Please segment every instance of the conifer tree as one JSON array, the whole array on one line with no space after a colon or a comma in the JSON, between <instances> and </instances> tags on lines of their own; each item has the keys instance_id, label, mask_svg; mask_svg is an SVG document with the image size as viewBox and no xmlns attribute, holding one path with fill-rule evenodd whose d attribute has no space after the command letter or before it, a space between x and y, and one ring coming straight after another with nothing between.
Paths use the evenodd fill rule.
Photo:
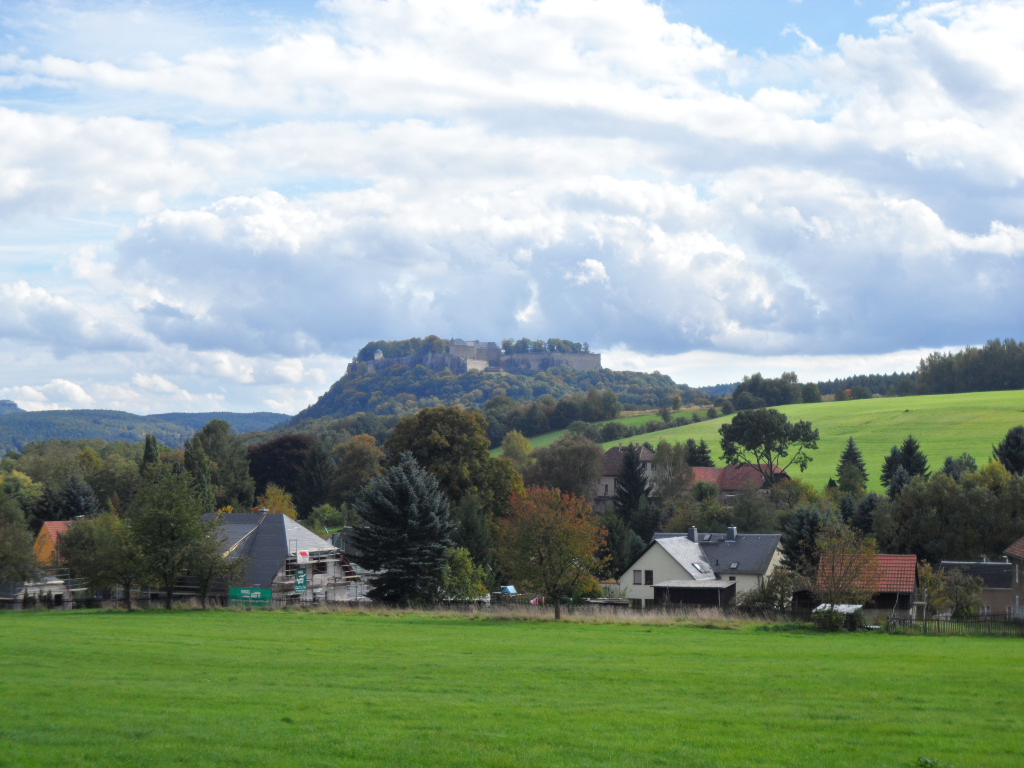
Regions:
<instances>
[{"instance_id":1,"label":"conifer tree","mask_svg":"<svg viewBox=\"0 0 1024 768\"><path fill-rule=\"evenodd\" d=\"M863 457L852 436L850 436L841 456L836 469L838 481L838 487L845 493L859 494L866 488L868 477Z\"/></svg>"},{"instance_id":2,"label":"conifer tree","mask_svg":"<svg viewBox=\"0 0 1024 768\"><path fill-rule=\"evenodd\" d=\"M354 558L359 565L376 573L369 595L372 599L403 605L429 601L437 594L439 581L442 577L447 551L452 545L453 524L450 518L448 498L440 491L436 479L418 465L411 453L401 454L398 462L369 484L354 505L366 524L355 531L354 543L361 553Z\"/></svg>"}]
</instances>

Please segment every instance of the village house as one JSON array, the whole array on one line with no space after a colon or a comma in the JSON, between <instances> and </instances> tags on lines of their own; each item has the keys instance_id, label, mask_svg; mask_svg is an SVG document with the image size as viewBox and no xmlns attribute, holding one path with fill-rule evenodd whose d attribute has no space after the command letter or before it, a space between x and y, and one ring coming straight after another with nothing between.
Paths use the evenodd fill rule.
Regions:
<instances>
[{"instance_id":1,"label":"village house","mask_svg":"<svg viewBox=\"0 0 1024 768\"><path fill-rule=\"evenodd\" d=\"M955 569L964 574L981 580L983 586L980 598L981 602L980 612L982 616L1021 616L1021 610L1019 568L1007 556L1001 561L990 561L986 559L979 561L942 561L939 566L940 573Z\"/></svg>"},{"instance_id":2,"label":"village house","mask_svg":"<svg viewBox=\"0 0 1024 768\"><path fill-rule=\"evenodd\" d=\"M781 534L740 534L734 525L724 533L700 533L692 525L687 533L657 533L638 558L619 578L620 594L638 607L657 605L726 606L738 595L762 585L765 579L781 562Z\"/></svg>"},{"instance_id":3,"label":"village house","mask_svg":"<svg viewBox=\"0 0 1024 768\"><path fill-rule=\"evenodd\" d=\"M645 445L637 446L614 446L606 451L601 460L601 475L595 487L593 507L598 513L602 514L613 510L616 492L616 482L622 471L627 451L631 447L635 447L639 452L639 461L645 478L650 482L655 455L654 451Z\"/></svg>"}]
</instances>

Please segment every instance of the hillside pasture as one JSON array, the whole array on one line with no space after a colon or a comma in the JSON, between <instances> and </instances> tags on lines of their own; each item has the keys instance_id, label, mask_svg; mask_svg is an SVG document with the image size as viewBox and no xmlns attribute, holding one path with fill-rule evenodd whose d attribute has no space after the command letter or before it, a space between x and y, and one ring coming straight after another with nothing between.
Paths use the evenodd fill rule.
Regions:
<instances>
[{"instance_id":1,"label":"hillside pasture","mask_svg":"<svg viewBox=\"0 0 1024 768\"><path fill-rule=\"evenodd\" d=\"M911 434L919 441L933 472L939 470L947 456L958 456L965 452L972 454L980 468L990 460L994 444L1002 440L1010 428L1024 423L1024 390L884 398L781 406L777 409L786 414L791 421L808 420L820 433L819 446L806 472L793 474L821 490L832 476L848 438L853 437L865 460L869 478L869 490L883 492L879 478L883 461L893 447ZM720 465L720 426L733 417L728 416L603 444L605 448L628 442L684 442L688 439L706 440Z\"/></svg>"},{"instance_id":2,"label":"hillside pasture","mask_svg":"<svg viewBox=\"0 0 1024 768\"><path fill-rule=\"evenodd\" d=\"M24 768L97 766L373 767L416 766L684 766L694 767L915 766L923 756L951 766L1018 766L1023 735L1018 682L1024 674L1024 643L1018 639L948 638L768 631L741 624L730 630L673 624L606 624L502 620L422 614L255 612L88 613L76 612L0 614L0 764Z\"/></svg>"}]
</instances>

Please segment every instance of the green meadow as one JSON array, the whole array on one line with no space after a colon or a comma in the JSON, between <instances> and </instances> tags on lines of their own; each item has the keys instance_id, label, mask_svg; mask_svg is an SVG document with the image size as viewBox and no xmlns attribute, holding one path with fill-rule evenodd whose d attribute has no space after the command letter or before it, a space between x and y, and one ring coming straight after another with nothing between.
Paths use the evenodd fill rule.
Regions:
<instances>
[{"instance_id":1,"label":"green meadow","mask_svg":"<svg viewBox=\"0 0 1024 768\"><path fill-rule=\"evenodd\" d=\"M813 460L804 473L791 473L822 490L834 472L847 439L852 435L864 458L869 476L869 490L883 491L879 480L882 463L892 448L911 434L919 441L933 471L939 470L947 456L958 456L965 452L972 454L980 468L991 458L993 446L1002 440L1011 427L1024 424L1024 390L885 398L782 406L778 408L792 421L807 420L820 432L819 449L812 452ZM720 453L719 426L729 420L729 416L604 444L605 448L624 442L684 442L689 438L706 440L717 460Z\"/></svg>"},{"instance_id":2,"label":"green meadow","mask_svg":"<svg viewBox=\"0 0 1024 768\"><path fill-rule=\"evenodd\" d=\"M1018 766L1024 733L1019 683L1024 677L1024 644L1019 639L888 636L882 633L825 635L804 631L768 631L750 623L711 628L673 623L561 623L412 613L192 612L74 612L0 613L0 766L238 766L382 766L685 766L692 768L751 766L914 766L924 757L948 766Z\"/></svg>"}]
</instances>

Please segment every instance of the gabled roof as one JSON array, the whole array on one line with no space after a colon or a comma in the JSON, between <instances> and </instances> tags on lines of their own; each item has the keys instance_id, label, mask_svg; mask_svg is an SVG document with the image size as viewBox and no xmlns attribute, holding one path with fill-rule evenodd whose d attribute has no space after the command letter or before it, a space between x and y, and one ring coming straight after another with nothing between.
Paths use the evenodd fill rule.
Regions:
<instances>
[{"instance_id":1,"label":"gabled roof","mask_svg":"<svg viewBox=\"0 0 1024 768\"><path fill-rule=\"evenodd\" d=\"M708 561L698 544L691 541L684 535L661 539L655 539L647 549L653 546L661 546L695 581L715 580L714 569Z\"/></svg>"},{"instance_id":2,"label":"gabled roof","mask_svg":"<svg viewBox=\"0 0 1024 768\"><path fill-rule=\"evenodd\" d=\"M337 549L332 544L285 515L277 513L233 513L207 515L205 519L216 519L221 525L219 530L225 549L225 556L233 559L248 557L247 586L260 587L269 587L290 553L297 549L313 552Z\"/></svg>"},{"instance_id":3,"label":"gabled roof","mask_svg":"<svg viewBox=\"0 0 1024 768\"><path fill-rule=\"evenodd\" d=\"M71 521L44 521L40 533L45 529L52 541L56 542L62 534L66 532L70 526Z\"/></svg>"},{"instance_id":4,"label":"gabled roof","mask_svg":"<svg viewBox=\"0 0 1024 768\"><path fill-rule=\"evenodd\" d=\"M736 492L748 486L752 486L759 489L766 486L765 478L755 467L748 465L732 464L725 467L693 467L693 482L710 482L718 485L723 492ZM776 478L788 478L787 473L779 471L775 473Z\"/></svg>"},{"instance_id":5,"label":"gabled roof","mask_svg":"<svg viewBox=\"0 0 1024 768\"><path fill-rule=\"evenodd\" d=\"M741 574L762 576L766 574L781 541L781 534L744 534L736 533L733 538L723 533L700 533L698 537L698 543L705 557L720 576ZM655 539L671 536L687 536L687 534L673 534L655 533Z\"/></svg>"},{"instance_id":6,"label":"gabled roof","mask_svg":"<svg viewBox=\"0 0 1024 768\"><path fill-rule=\"evenodd\" d=\"M1021 559L1024 559L1024 537L1022 537L1010 545L1004 552L1008 556Z\"/></svg>"},{"instance_id":7,"label":"gabled roof","mask_svg":"<svg viewBox=\"0 0 1024 768\"><path fill-rule=\"evenodd\" d=\"M898 593L913 594L916 588L916 572L917 560L916 555L898 555L878 554L876 558L876 567L867 570L862 577L856 580L854 585L859 589L870 590L874 593ZM829 564L837 561L823 558L818 570L818 587L823 587L823 576L829 572Z\"/></svg>"},{"instance_id":8,"label":"gabled roof","mask_svg":"<svg viewBox=\"0 0 1024 768\"><path fill-rule=\"evenodd\" d=\"M1004 562L942 561L939 566L939 571L954 569L958 570L970 576L981 579L985 589L1013 589L1014 585L1015 566L1011 563Z\"/></svg>"},{"instance_id":9,"label":"gabled roof","mask_svg":"<svg viewBox=\"0 0 1024 768\"><path fill-rule=\"evenodd\" d=\"M617 476L621 473L626 452L630 446L614 446L606 451L602 458L601 469L602 476ZM653 462L655 457L655 453L645 445L639 445L639 457L641 464Z\"/></svg>"},{"instance_id":10,"label":"gabled roof","mask_svg":"<svg viewBox=\"0 0 1024 768\"><path fill-rule=\"evenodd\" d=\"M875 592L892 592L913 593L916 587L917 559L916 555L910 554L906 555L878 554L881 575Z\"/></svg>"}]
</instances>

